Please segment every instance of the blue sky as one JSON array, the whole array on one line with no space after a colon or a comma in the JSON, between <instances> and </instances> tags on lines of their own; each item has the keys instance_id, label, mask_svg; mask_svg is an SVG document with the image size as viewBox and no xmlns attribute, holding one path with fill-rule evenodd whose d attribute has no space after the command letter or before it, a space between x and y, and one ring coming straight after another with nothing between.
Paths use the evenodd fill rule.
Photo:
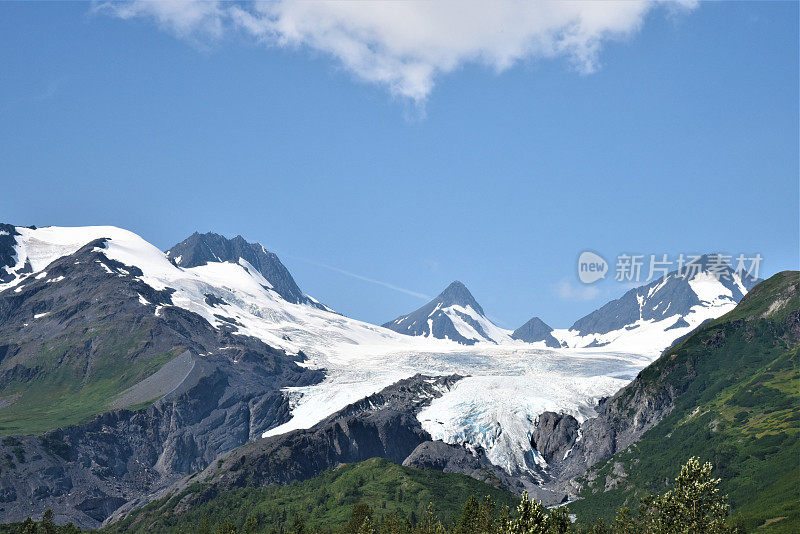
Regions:
<instances>
[{"instance_id":1,"label":"blue sky","mask_svg":"<svg viewBox=\"0 0 800 534\"><path fill-rule=\"evenodd\" d=\"M278 253L304 290L350 316L381 323L424 304L418 294L434 296L453 279L461 279L500 326L517 327L534 314L561 328L627 289L608 279L587 292L576 277L576 256L590 248L610 260L622 252L672 254L714 251L763 255L762 275L798 266L798 3L706 3L680 10L654 8L623 38L603 39L586 67L583 52L523 54L509 64L425 57L438 71L418 83L406 69L378 81L369 67L331 52L329 41L273 42L229 30L189 29L142 13L122 14L75 3L2 4L0 17L0 221L23 225L116 225L130 229L166 249L196 230L242 235Z\"/></svg>"}]
</instances>

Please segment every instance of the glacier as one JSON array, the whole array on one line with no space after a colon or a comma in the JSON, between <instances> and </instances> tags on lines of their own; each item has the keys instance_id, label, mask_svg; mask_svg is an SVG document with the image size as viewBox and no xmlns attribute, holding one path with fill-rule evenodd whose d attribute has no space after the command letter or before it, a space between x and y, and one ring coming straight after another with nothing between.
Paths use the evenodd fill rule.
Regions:
<instances>
[{"instance_id":1,"label":"glacier","mask_svg":"<svg viewBox=\"0 0 800 534\"><path fill-rule=\"evenodd\" d=\"M157 290L172 288L172 304L198 314L220 329L235 323L239 334L253 336L288 352L307 356L301 365L325 371L325 379L316 385L284 390L291 403L291 420L264 433L264 437L311 426L345 406L415 374L436 375L460 374L464 377L418 414L419 421L434 439L484 449L490 461L511 473L535 474L546 465L529 443L534 422L543 411L567 412L580 421L595 415L594 407L600 398L614 394L674 341L707 319L720 316L735 305L712 280L701 277L691 281L702 303L685 316L675 315L659 321L642 319L632 327L603 334L604 347L584 347L589 341L572 330L554 330L552 335L572 348L546 348L542 342L532 344L512 339L507 332L490 323L482 326L496 342L481 342L468 346L444 339L406 335L313 306L288 302L271 289L273 285L247 262L213 262L185 269L170 261L166 254L131 231L109 226L71 228L49 227L35 229L16 227L15 265L5 268L13 277L0 286L0 291L23 287L28 277L46 277L45 268L53 261L99 239L106 239L99 247L110 259L141 269L141 280ZM470 308L452 310L463 335L474 338L475 331L455 311L481 321L483 317ZM140 297L140 305L151 307L157 316L162 309ZM687 326L674 325L683 318Z\"/></svg>"}]
</instances>

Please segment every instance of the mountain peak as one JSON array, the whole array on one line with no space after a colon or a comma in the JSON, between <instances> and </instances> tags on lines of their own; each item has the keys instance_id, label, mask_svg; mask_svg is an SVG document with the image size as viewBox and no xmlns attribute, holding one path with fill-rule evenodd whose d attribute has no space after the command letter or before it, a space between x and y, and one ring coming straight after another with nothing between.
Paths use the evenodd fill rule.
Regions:
<instances>
[{"instance_id":1,"label":"mountain peak","mask_svg":"<svg viewBox=\"0 0 800 534\"><path fill-rule=\"evenodd\" d=\"M194 232L191 236L169 249L166 254L176 266L187 268L197 267L212 262L226 262L239 263L240 259L247 261L271 284L271 288L286 301L299 304L309 304L319 308L323 306L304 294L297 285L290 273L275 254L266 250L260 243L249 243L240 234L230 239L213 232L200 233Z\"/></svg>"},{"instance_id":2,"label":"mountain peak","mask_svg":"<svg viewBox=\"0 0 800 534\"><path fill-rule=\"evenodd\" d=\"M420 308L407 315L401 316L383 326L402 334L447 339L470 345L480 341L496 342L507 340L507 333L496 326L486 317L483 310L463 283L457 280L451 283L435 298Z\"/></svg>"},{"instance_id":3,"label":"mountain peak","mask_svg":"<svg viewBox=\"0 0 800 534\"><path fill-rule=\"evenodd\" d=\"M477 302L469 290L461 281L455 280L444 289L432 302L439 304L445 307L455 305L465 307L470 306L481 315L485 315L483 309Z\"/></svg>"},{"instance_id":4,"label":"mountain peak","mask_svg":"<svg viewBox=\"0 0 800 534\"><path fill-rule=\"evenodd\" d=\"M650 347L662 345L663 349L681 333L687 333L709 318L718 316L732 309L759 280L745 272L736 272L729 262L731 257L716 253L708 253L686 261L676 269L646 284L628 291L621 297L608 303L575 322L569 330L578 336L571 342L581 346L604 346L617 342L617 346L643 335L644 345Z\"/></svg>"},{"instance_id":5,"label":"mountain peak","mask_svg":"<svg viewBox=\"0 0 800 534\"><path fill-rule=\"evenodd\" d=\"M548 325L538 317L533 317L513 332L511 338L531 343L539 342L543 341L547 347L557 348L561 347L561 343L552 335L553 328Z\"/></svg>"}]
</instances>

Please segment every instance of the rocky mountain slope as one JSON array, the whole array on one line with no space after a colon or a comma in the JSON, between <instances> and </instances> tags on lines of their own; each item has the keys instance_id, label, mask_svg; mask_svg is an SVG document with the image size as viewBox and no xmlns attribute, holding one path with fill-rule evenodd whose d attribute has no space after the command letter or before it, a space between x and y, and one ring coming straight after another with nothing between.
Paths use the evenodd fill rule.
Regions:
<instances>
[{"instance_id":1,"label":"rocky mountain slope","mask_svg":"<svg viewBox=\"0 0 800 534\"><path fill-rule=\"evenodd\" d=\"M800 437L795 414L800 376L797 370L800 345L800 273L782 273L756 287L732 312L704 326L671 349L615 395L600 402L597 416L580 423L570 415L545 411L531 426L531 445L545 463L538 481L529 479L526 485L537 497L555 502L580 499L569 506L585 523L648 492L661 491L670 471L693 454L714 462L735 507L746 526L770 525L770 530L792 532L799 518L796 499L781 492L797 492L800 470L793 461L800 451ZM158 517L187 521L209 502L234 502L254 491L280 492L275 485L294 480L307 480L335 466L377 456L419 468L464 473L494 485L520 491L521 480L486 462L480 449L460 447L433 440L414 416L462 382L463 378L415 376L353 404L310 429L274 436L240 447L197 475L189 476L161 494L161 499L141 510L124 508L115 517L122 519L111 528L121 531L140 529L142 525L167 525ZM399 498L389 494L383 498L394 506ZM325 500L325 490L318 489L315 498ZM336 469L323 476L336 477Z\"/></svg>"},{"instance_id":2,"label":"rocky mountain slope","mask_svg":"<svg viewBox=\"0 0 800 534\"><path fill-rule=\"evenodd\" d=\"M646 285L629 290L620 298L612 301L577 321L568 330L556 330L552 333L559 341L571 347L603 347L609 350L621 350L637 352L658 351L665 349L675 340L690 332L705 321L716 318L733 309L746 293L760 281L745 272L735 272L728 259L718 254L699 256L695 261L665 275Z\"/></svg>"},{"instance_id":3,"label":"rocky mountain slope","mask_svg":"<svg viewBox=\"0 0 800 534\"><path fill-rule=\"evenodd\" d=\"M512 332L511 337L513 339L531 343L544 342L545 347L556 348L562 348L562 343L552 336L553 328L546 324L538 317L534 317Z\"/></svg>"},{"instance_id":4,"label":"rocky mountain slope","mask_svg":"<svg viewBox=\"0 0 800 534\"><path fill-rule=\"evenodd\" d=\"M228 522L244 532L290 532L295 526L295 517L302 517L307 527L316 531L330 528L333 532L354 530L349 524L355 504L368 505L373 511L373 523L397 515L401 518L410 517L424 520L426 508L431 504L443 522L450 524L459 518L464 504L472 495L482 499L487 495L500 507L507 506L513 509L519 502L518 496L463 475L402 467L387 460L375 458L358 463L342 465L307 480L287 485L274 485L217 492L212 484L194 484L172 496L159 499L142 509L137 510L123 520L108 526L104 531L116 533L145 533L168 534L178 532L215 532Z\"/></svg>"},{"instance_id":5,"label":"rocky mountain slope","mask_svg":"<svg viewBox=\"0 0 800 534\"><path fill-rule=\"evenodd\" d=\"M509 339L509 333L493 324L485 315L483 310L463 283L454 281L434 299L410 314L401 316L392 321L385 323L384 327L409 336L421 336L452 340L463 344L470 345L480 342L500 343Z\"/></svg>"},{"instance_id":6,"label":"rocky mountain slope","mask_svg":"<svg viewBox=\"0 0 800 534\"><path fill-rule=\"evenodd\" d=\"M733 507L747 528L770 524L769 530L794 532L800 524L800 465L800 427L797 415L800 393L800 272L782 272L754 287L731 312L699 328L642 371L634 381L612 397L599 403L598 416L579 425L568 415L549 413L541 415L532 439L549 460L550 488L570 499L580 498L570 507L588 518L596 517L648 493L662 489L671 472L692 454L714 463Z\"/></svg>"},{"instance_id":7,"label":"rocky mountain slope","mask_svg":"<svg viewBox=\"0 0 800 534\"><path fill-rule=\"evenodd\" d=\"M412 467L433 467L431 461L449 463L447 471L464 473L506 489L522 490L521 482L509 477L478 454L474 455L454 446L436 450L430 434L424 431L416 416L418 412L459 380L459 376L431 377L418 375L393 385L377 393L348 406L309 429L295 431L254 441L222 456L201 472L185 478L173 486L162 491L158 496L179 493L194 484L204 484L206 493L214 495L237 488L256 487L306 480L341 464L358 462L377 457ZM130 503L116 512L109 521L121 520L132 510L147 503L151 497ZM445 464L438 470L445 471Z\"/></svg>"},{"instance_id":8,"label":"rocky mountain slope","mask_svg":"<svg viewBox=\"0 0 800 534\"><path fill-rule=\"evenodd\" d=\"M56 520L97 527L120 503L152 491L204 466L218 455L258 436L266 430L290 419L289 402L281 391L286 386L304 386L321 380L323 373L298 366L304 355L288 355L252 337L236 335L236 325L224 323L215 329L204 317L174 304L175 291L144 283L142 270L109 257L110 239L98 238L83 245L38 239L34 230L22 229L13 236L12 269L5 269L7 285L0 295L0 427L3 464L0 473L0 519L8 521L41 515L48 507L56 511Z\"/></svg>"},{"instance_id":9,"label":"rocky mountain slope","mask_svg":"<svg viewBox=\"0 0 800 534\"><path fill-rule=\"evenodd\" d=\"M96 527L118 505L159 491L191 472L209 466L221 454L253 440L264 452L247 447L248 476L255 480L280 482L310 477L339 462L359 461L375 454L408 465L463 473L510 488L553 483L536 495L553 504L571 492L555 485L571 472L565 467L561 476L553 466L583 439L577 426L596 415L594 401L616 391L652 360L652 356L593 349L546 349L560 333L534 320L517 332L519 338L540 339L529 344L492 324L464 285L454 282L438 298L405 319L406 335L338 315L302 293L280 262L260 245L210 234L195 234L165 254L131 232L112 227L26 228L0 226L0 425L5 466L0 471L0 521L40 515L49 506L60 520ZM433 376L472 375L444 386ZM713 316L732 304L706 307L702 298L700 308ZM547 410L555 413L538 427L533 423ZM392 450L387 435L405 436ZM597 460L617 450L599 450ZM692 278L689 288L707 287ZM232 480L228 469L220 480Z\"/></svg>"}]
</instances>

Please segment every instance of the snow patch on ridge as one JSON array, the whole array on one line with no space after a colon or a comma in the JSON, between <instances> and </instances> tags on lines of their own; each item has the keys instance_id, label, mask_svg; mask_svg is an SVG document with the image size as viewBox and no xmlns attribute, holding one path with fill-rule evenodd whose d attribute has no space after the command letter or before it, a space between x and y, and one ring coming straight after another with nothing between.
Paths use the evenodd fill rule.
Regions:
<instances>
[{"instance_id":1,"label":"snow patch on ridge","mask_svg":"<svg viewBox=\"0 0 800 534\"><path fill-rule=\"evenodd\" d=\"M553 329L552 334L557 340L575 348L599 347L607 351L618 351L657 356L666 349L677 339L689 333L706 321L717 318L732 310L737 304L732 291L708 271L700 271L686 281L701 303L693 306L683 315L675 313L666 317L666 313L670 308L672 303L668 302L664 310L664 319L642 319L642 310L648 300L657 297L657 293L669 282L669 275L660 283L649 289L647 295L636 295L639 306L639 320L618 329L605 333L590 333L582 336L577 330L563 329ZM742 295L748 293L739 273L730 273L733 284L738 288ZM657 309L663 302L659 302L652 309Z\"/></svg>"}]
</instances>

